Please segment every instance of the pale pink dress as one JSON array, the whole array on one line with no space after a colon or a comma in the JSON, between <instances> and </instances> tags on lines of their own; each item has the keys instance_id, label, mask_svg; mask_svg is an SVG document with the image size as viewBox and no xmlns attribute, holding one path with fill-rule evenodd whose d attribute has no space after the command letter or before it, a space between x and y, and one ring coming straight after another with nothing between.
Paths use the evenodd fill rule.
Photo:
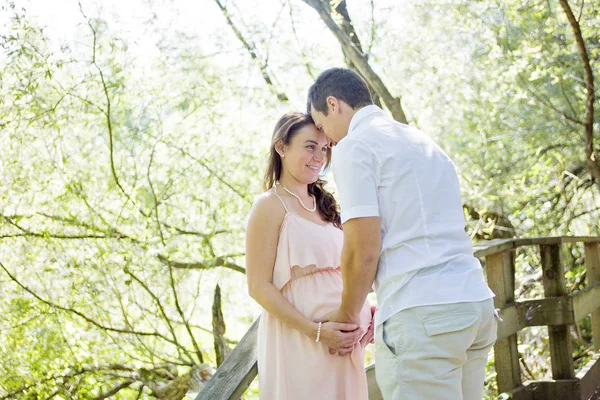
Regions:
<instances>
[{"instance_id":1,"label":"pale pink dress","mask_svg":"<svg viewBox=\"0 0 600 400\"><path fill-rule=\"evenodd\" d=\"M290 327L263 310L260 320L258 336L258 367L260 399L265 400L338 400L368 400L367 382L364 367L364 349L358 342L351 354L345 356L331 355L327 346ZM289 211L284 204L286 214L281 227L273 276L273 283L291 303L310 320L316 321L328 313L338 308L340 304L343 284L340 267L341 252L343 241L343 232L331 224L321 225L303 218ZM371 318L370 306L366 301L360 316L363 332L367 331Z\"/></svg>"}]
</instances>

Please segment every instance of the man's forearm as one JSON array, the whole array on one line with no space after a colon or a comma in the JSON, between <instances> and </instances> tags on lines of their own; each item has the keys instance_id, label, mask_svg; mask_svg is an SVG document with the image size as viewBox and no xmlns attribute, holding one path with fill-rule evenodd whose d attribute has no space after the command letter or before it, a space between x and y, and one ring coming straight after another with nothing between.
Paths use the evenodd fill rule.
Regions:
<instances>
[{"instance_id":1,"label":"man's forearm","mask_svg":"<svg viewBox=\"0 0 600 400\"><path fill-rule=\"evenodd\" d=\"M344 248L342 255L342 273L344 285L342 296L342 303L340 307L340 314L344 315L353 322L358 321L358 318L367 296L370 291L377 272L378 257L374 256L361 256L351 249Z\"/></svg>"}]
</instances>

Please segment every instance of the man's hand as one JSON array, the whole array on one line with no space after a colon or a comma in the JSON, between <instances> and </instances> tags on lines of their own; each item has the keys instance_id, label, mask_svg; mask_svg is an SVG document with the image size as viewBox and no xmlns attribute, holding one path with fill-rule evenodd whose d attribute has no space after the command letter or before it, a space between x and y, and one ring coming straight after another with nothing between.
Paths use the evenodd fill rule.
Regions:
<instances>
[{"instance_id":1,"label":"man's hand","mask_svg":"<svg viewBox=\"0 0 600 400\"><path fill-rule=\"evenodd\" d=\"M349 349L351 350L363 335L364 331L356 324L352 324L335 322L322 322L320 341L329 347L331 354L335 354L337 349Z\"/></svg>"},{"instance_id":2,"label":"man's hand","mask_svg":"<svg viewBox=\"0 0 600 400\"><path fill-rule=\"evenodd\" d=\"M360 340L364 333L364 332L360 327L360 319L358 315L354 317L343 313L338 309L327 314L322 318L320 320L321 322L336 323L346 326L353 326L357 328L349 332L342 332L345 336L343 344L340 340L340 345L332 345L328 344L330 354L334 354L345 355L351 352L355 344ZM351 342L349 342L345 339L351 339L355 339ZM325 323L323 325L325 328Z\"/></svg>"},{"instance_id":3,"label":"man's hand","mask_svg":"<svg viewBox=\"0 0 600 400\"><path fill-rule=\"evenodd\" d=\"M339 308L327 314L319 320L322 322L337 322L354 324L360 327L360 315L353 316L343 312Z\"/></svg>"}]
</instances>

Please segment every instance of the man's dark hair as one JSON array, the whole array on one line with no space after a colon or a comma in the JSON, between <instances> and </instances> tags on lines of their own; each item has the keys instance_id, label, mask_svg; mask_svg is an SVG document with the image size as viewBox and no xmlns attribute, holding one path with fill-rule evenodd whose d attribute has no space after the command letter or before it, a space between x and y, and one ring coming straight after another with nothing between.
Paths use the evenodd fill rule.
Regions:
<instances>
[{"instance_id":1,"label":"man's dark hair","mask_svg":"<svg viewBox=\"0 0 600 400\"><path fill-rule=\"evenodd\" d=\"M315 110L327 115L328 111L326 100L328 96L332 96L346 103L354 109L373 104L369 89L366 83L360 75L351 69L339 68L331 68L321 73L308 91L307 112L310 113L311 109L311 105Z\"/></svg>"}]
</instances>

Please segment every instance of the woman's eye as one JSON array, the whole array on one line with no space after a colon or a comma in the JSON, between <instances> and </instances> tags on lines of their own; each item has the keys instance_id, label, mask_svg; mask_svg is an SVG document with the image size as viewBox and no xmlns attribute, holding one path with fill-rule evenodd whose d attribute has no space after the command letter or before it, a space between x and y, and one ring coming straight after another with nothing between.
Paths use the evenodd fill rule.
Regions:
<instances>
[{"instance_id":1,"label":"woman's eye","mask_svg":"<svg viewBox=\"0 0 600 400\"><path fill-rule=\"evenodd\" d=\"M316 149L315 148L315 146L314 145L310 145L306 147L312 150Z\"/></svg>"}]
</instances>

